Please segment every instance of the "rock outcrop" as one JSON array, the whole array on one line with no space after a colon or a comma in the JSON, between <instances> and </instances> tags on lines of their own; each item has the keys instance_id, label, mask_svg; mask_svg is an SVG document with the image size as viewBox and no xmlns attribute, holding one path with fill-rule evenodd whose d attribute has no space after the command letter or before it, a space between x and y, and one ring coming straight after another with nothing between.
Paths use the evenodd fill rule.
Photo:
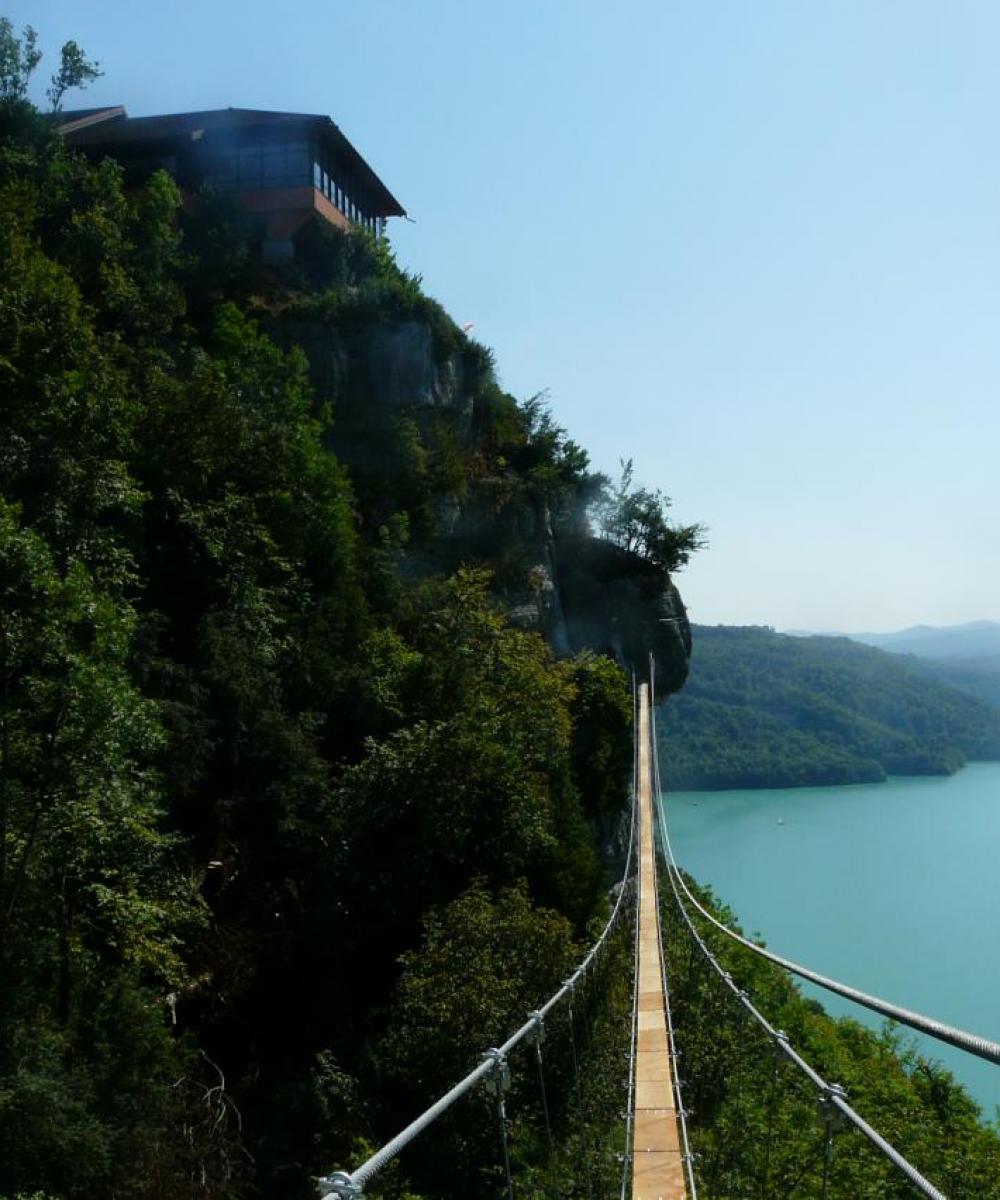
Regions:
<instances>
[{"instance_id":1,"label":"rock outcrop","mask_svg":"<svg viewBox=\"0 0 1000 1200\"><path fill-rule=\"evenodd\" d=\"M515 519L525 565L520 583L504 587L513 623L542 631L560 656L588 648L612 654L617 660L645 675L650 651L657 657L657 693L663 695L680 689L686 678L691 646L690 626L678 589L663 571L640 556L597 537L556 535L546 506ZM483 381L482 359L443 346L431 322L413 319L336 323L317 315L273 317L269 331L283 346L298 345L308 357L311 379L318 395L334 406L335 420L332 447L359 480L376 480L392 465L387 448L394 424L403 416L421 420L421 412L442 411L459 442L471 445L475 438L476 400ZM449 564L446 552L438 561L443 568L456 565L473 529L478 542L501 516L466 504L450 493L440 493L435 502L436 522L443 546L454 540L456 561ZM482 557L486 546L477 544L477 557Z\"/></svg>"}]
</instances>

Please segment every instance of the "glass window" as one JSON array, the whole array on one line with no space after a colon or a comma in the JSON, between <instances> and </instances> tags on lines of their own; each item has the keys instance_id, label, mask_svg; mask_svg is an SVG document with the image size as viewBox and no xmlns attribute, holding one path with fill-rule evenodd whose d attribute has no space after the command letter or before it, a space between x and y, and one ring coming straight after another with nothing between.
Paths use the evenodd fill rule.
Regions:
<instances>
[{"instance_id":1,"label":"glass window","mask_svg":"<svg viewBox=\"0 0 1000 1200\"><path fill-rule=\"evenodd\" d=\"M259 147L249 147L238 151L238 176L240 186L244 188L254 188L260 186L261 178L261 157Z\"/></svg>"},{"instance_id":2,"label":"glass window","mask_svg":"<svg viewBox=\"0 0 1000 1200\"><path fill-rule=\"evenodd\" d=\"M291 186L300 186L307 185L309 174L309 152L306 143L289 143L286 148L286 183Z\"/></svg>"},{"instance_id":3,"label":"glass window","mask_svg":"<svg viewBox=\"0 0 1000 1200\"><path fill-rule=\"evenodd\" d=\"M284 185L286 179L285 164L285 158L282 147L270 147L262 151L260 158L262 183L264 187L272 187Z\"/></svg>"},{"instance_id":4,"label":"glass window","mask_svg":"<svg viewBox=\"0 0 1000 1200\"><path fill-rule=\"evenodd\" d=\"M237 181L237 174L236 153L232 150L219 152L206 175L208 181L218 187L223 188L235 188Z\"/></svg>"}]
</instances>

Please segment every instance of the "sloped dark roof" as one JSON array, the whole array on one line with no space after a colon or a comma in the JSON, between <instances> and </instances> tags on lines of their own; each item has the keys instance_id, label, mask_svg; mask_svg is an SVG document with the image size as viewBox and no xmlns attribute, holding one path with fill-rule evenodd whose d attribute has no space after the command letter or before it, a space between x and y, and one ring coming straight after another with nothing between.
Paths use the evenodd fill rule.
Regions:
<instances>
[{"instance_id":1,"label":"sloped dark roof","mask_svg":"<svg viewBox=\"0 0 1000 1200\"><path fill-rule=\"evenodd\" d=\"M224 109L134 118L127 117L124 110L84 110L61 114L63 118L74 118L67 123L61 123L61 129L70 144L81 149L103 150L113 157L117 148L139 147L144 143L198 140L206 134L286 125L303 127L323 140L329 148L348 161L362 182L367 185L378 207L377 216L406 216L405 211L367 162L327 115L230 108ZM98 114L104 111L121 113L121 120L102 120Z\"/></svg>"}]
</instances>

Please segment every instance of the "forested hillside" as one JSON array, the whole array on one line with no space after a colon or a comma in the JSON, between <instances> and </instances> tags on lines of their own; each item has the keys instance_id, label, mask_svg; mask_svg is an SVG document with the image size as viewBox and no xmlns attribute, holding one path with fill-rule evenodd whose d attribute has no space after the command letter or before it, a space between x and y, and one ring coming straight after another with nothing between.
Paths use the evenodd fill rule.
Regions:
<instances>
[{"instance_id":1,"label":"forested hillside","mask_svg":"<svg viewBox=\"0 0 1000 1200\"><path fill-rule=\"evenodd\" d=\"M763 788L880 781L888 774L943 774L957 771L967 759L1000 759L1000 713L980 701L921 675L904 658L841 638L785 636L763 627L696 627L690 677L683 693L664 704L659 725L665 782L674 789Z\"/></svg>"},{"instance_id":2,"label":"forested hillside","mask_svg":"<svg viewBox=\"0 0 1000 1200\"><path fill-rule=\"evenodd\" d=\"M990 658L971 660L926 658L908 654L904 656L905 664L916 673L974 697L1000 710L1000 659Z\"/></svg>"},{"instance_id":3,"label":"forested hillside","mask_svg":"<svg viewBox=\"0 0 1000 1200\"><path fill-rule=\"evenodd\" d=\"M166 173L126 192L118 166L75 158L23 97L32 56L0 22L0 390L0 1195L39 1191L50 1197L311 1196L310 1175L349 1161L359 1146L393 1131L556 985L606 907L607 867L627 798L631 697L620 659L657 647L667 684L679 686L687 666L686 621L669 575L698 546L698 530L670 526L662 497L625 484L615 493L537 401L520 404L498 387L488 351L469 340L372 237L327 231L285 270L263 270L226 198L205 193L188 214ZM475 958L452 930L478 929ZM593 1166L571 1154L563 1178ZM552 1097L555 1122L570 1093Z\"/></svg>"}]
</instances>

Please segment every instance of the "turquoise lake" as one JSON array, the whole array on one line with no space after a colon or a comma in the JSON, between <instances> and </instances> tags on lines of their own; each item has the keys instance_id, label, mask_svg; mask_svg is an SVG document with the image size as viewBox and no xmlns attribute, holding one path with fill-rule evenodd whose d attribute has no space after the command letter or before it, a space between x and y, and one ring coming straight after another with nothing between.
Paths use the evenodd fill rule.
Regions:
<instances>
[{"instance_id":1,"label":"turquoise lake","mask_svg":"<svg viewBox=\"0 0 1000 1200\"><path fill-rule=\"evenodd\" d=\"M1000 1041L1000 763L978 763L949 778L894 778L882 784L843 787L669 794L663 799L677 861L734 909L745 931L763 937L772 950L849 984L986 1037ZM921 1051L941 1061L962 1081L992 1119L1000 1102L1000 1069L922 1036L917 1038ZM802 986L834 1015L850 1015L878 1028L880 1017L811 985Z\"/></svg>"}]
</instances>

